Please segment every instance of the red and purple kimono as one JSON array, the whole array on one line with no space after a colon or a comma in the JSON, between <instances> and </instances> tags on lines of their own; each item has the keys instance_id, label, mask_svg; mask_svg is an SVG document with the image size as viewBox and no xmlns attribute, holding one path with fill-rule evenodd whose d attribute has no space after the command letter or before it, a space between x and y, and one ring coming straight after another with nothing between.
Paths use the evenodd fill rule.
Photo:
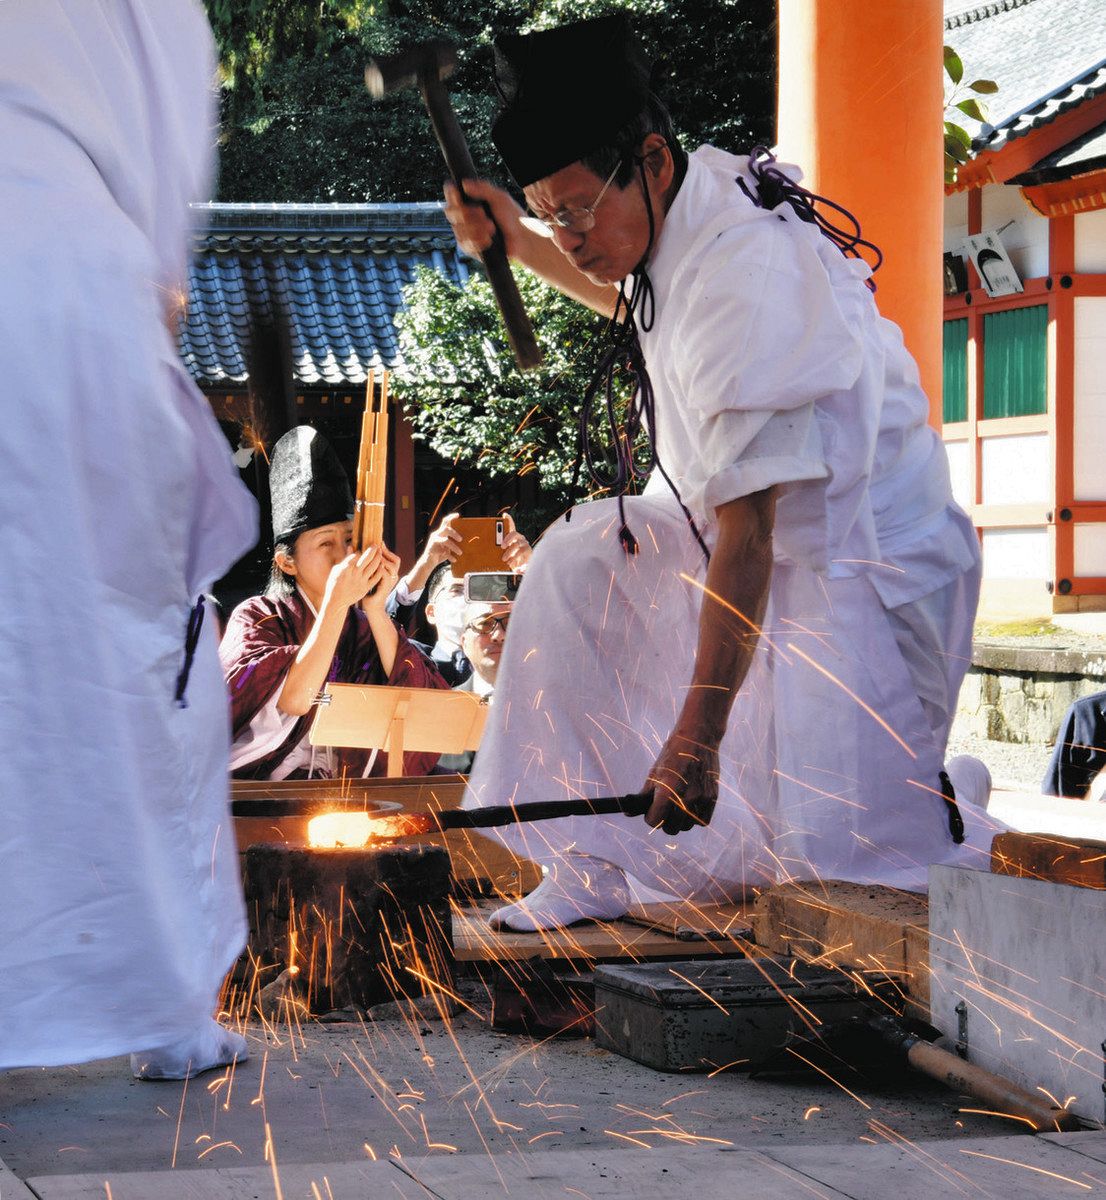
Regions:
<instances>
[{"instance_id":1,"label":"red and purple kimono","mask_svg":"<svg viewBox=\"0 0 1106 1200\"><path fill-rule=\"evenodd\" d=\"M329 753L320 749L317 759L306 738L314 713L298 717L280 712L276 703L289 670L314 622L315 615L299 591L284 600L261 595L243 602L232 613L220 646L220 656L230 695L233 723L232 776L247 779L279 779L305 776L313 763L313 775L362 777L374 752L353 748L337 748ZM351 607L326 679L331 682L437 688L449 686L400 629L394 667L386 677L367 617L360 606ZM437 763L437 754L404 753L404 775L427 775ZM380 775L385 772L386 757L379 753L367 774Z\"/></svg>"}]
</instances>

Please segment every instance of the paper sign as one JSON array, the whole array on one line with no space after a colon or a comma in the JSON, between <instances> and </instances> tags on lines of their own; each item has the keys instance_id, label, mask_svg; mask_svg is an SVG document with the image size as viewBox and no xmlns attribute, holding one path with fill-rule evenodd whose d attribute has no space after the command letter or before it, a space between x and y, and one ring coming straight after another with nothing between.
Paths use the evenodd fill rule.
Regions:
<instances>
[{"instance_id":1,"label":"paper sign","mask_svg":"<svg viewBox=\"0 0 1106 1200\"><path fill-rule=\"evenodd\" d=\"M1021 293L1023 286L1016 270L1012 264L997 231L968 236L963 243L965 252L969 254L986 292L992 297Z\"/></svg>"}]
</instances>

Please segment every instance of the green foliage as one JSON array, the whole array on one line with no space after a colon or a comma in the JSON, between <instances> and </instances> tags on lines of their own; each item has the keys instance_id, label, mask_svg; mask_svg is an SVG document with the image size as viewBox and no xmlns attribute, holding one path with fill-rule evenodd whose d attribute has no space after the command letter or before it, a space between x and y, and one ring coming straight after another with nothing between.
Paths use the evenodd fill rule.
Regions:
<instances>
[{"instance_id":1,"label":"green foliage","mask_svg":"<svg viewBox=\"0 0 1106 1200\"><path fill-rule=\"evenodd\" d=\"M444 169L421 102L414 88L374 102L362 83L365 60L432 37L448 39L459 46L459 65L448 85L480 173L502 177L488 134L495 110L491 42L497 32L555 24L618 9L629 11L658 64L657 76L682 133L692 145L705 141L736 151L771 139L774 86L774 6L771 0L637 0L466 0L449 7L428 0L313 0L205 0L221 57L222 101L220 200L334 202L421 200L439 197Z\"/></svg>"},{"instance_id":2,"label":"green foliage","mask_svg":"<svg viewBox=\"0 0 1106 1200\"><path fill-rule=\"evenodd\" d=\"M536 472L542 489L551 499L564 503L575 460L575 422L580 399L597 358L604 321L526 271L515 271L526 308L536 316L536 333L546 359L539 370L523 373L516 370L489 283L474 275L465 287L457 287L431 268L422 268L406 290L407 308L397 318L405 369L395 380L395 392L404 400L418 435L440 455L463 466L477 466L493 479Z\"/></svg>"},{"instance_id":3,"label":"green foliage","mask_svg":"<svg viewBox=\"0 0 1106 1200\"><path fill-rule=\"evenodd\" d=\"M975 96L965 97L964 92L972 92L979 96L996 94L999 89L993 80L977 79L961 87L964 71L963 63L955 50L946 45L944 49L944 71L953 89L945 96L944 146L945 182L950 184L955 182L959 167L968 161L971 155L971 136L959 123L959 118L949 119L950 115L960 113L981 124L986 123L987 115L985 108Z\"/></svg>"},{"instance_id":4,"label":"green foliage","mask_svg":"<svg viewBox=\"0 0 1106 1200\"><path fill-rule=\"evenodd\" d=\"M654 78L689 149L705 141L736 152L772 140L775 91L775 0L461 0L449 7L427 0L312 0L205 0L220 52L223 87L220 199L234 201L338 202L423 200L440 197L444 167L420 99L414 88L374 102L363 85L365 60L436 36L459 46L459 67L449 81L451 97L481 175L504 178L488 134L495 110L491 39L501 32L534 30L618 10L629 12L656 64ZM596 359L602 320L523 271L518 273L520 289L547 357L542 370L522 375L515 369L490 288L478 274L462 289L425 269L407 291L408 310L398 318L406 370L396 387L412 413L417 435L445 458L498 478L535 473L549 502L563 504L574 464L576 412Z\"/></svg>"}]
</instances>

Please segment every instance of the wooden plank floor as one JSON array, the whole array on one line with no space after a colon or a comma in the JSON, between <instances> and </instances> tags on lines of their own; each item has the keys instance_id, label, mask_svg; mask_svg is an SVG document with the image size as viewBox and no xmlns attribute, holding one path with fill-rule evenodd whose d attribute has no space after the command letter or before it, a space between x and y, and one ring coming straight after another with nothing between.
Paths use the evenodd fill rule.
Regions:
<instances>
[{"instance_id":1,"label":"wooden plank floor","mask_svg":"<svg viewBox=\"0 0 1106 1200\"><path fill-rule=\"evenodd\" d=\"M458 962L508 962L536 958L583 963L712 957L744 953L748 943L751 911L736 905L701 906L673 905L637 906L624 920L583 922L564 929L530 933L492 930L486 919L501 904L483 900L477 904L454 908L452 933Z\"/></svg>"}]
</instances>

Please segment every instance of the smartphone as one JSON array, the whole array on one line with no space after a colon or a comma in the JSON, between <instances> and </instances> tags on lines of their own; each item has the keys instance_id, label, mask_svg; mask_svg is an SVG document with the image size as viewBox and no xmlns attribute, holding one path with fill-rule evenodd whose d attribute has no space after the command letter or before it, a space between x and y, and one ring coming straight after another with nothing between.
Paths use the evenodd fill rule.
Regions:
<instances>
[{"instance_id":1,"label":"smartphone","mask_svg":"<svg viewBox=\"0 0 1106 1200\"><path fill-rule=\"evenodd\" d=\"M493 603L514 602L522 579L522 575L508 572L477 572L467 574L464 579L464 599L466 603L471 602Z\"/></svg>"},{"instance_id":2,"label":"smartphone","mask_svg":"<svg viewBox=\"0 0 1106 1200\"><path fill-rule=\"evenodd\" d=\"M459 557L452 563L451 570L454 577L460 578L472 572L502 572L504 566L502 549L504 541L510 530L510 523L503 517L459 517L453 520L453 529L463 538Z\"/></svg>"}]
</instances>

